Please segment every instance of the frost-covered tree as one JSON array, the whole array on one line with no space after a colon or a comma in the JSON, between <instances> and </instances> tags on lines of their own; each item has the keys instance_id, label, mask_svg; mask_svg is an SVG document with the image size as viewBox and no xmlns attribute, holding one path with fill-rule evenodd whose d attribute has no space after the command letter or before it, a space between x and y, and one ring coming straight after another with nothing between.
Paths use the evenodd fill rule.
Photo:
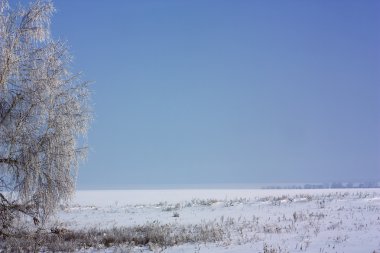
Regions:
<instances>
[{"instance_id":1,"label":"frost-covered tree","mask_svg":"<svg viewBox=\"0 0 380 253\"><path fill-rule=\"evenodd\" d=\"M50 1L36 1L27 7L10 8L9 3L5 0L0 0L0 210L1 222L5 227L8 220L18 213L24 213L32 217L36 223L48 217L62 200L68 199L74 190L78 162L86 155L83 141L87 131L90 117L90 112L88 104L89 94L87 83L80 80L79 75L72 74L69 70L71 60L64 42L53 40L50 35L50 21L54 8Z\"/></svg>"}]
</instances>

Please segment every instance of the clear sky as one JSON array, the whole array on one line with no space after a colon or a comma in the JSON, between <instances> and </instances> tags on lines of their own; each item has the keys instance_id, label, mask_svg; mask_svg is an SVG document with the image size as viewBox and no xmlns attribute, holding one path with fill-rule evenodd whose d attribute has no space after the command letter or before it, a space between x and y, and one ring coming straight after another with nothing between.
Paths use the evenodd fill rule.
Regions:
<instances>
[{"instance_id":1,"label":"clear sky","mask_svg":"<svg viewBox=\"0 0 380 253\"><path fill-rule=\"evenodd\" d=\"M380 180L380 1L336 1L210 1L206 0L146 1L78 1L56 0L57 13L53 16L52 27L54 37L67 40L74 58L74 70L84 72L84 79L92 80L94 120L89 136L90 151L88 161L80 168L78 182L79 188L104 187L129 187L135 185L184 184L227 184L353 181Z\"/></svg>"}]
</instances>

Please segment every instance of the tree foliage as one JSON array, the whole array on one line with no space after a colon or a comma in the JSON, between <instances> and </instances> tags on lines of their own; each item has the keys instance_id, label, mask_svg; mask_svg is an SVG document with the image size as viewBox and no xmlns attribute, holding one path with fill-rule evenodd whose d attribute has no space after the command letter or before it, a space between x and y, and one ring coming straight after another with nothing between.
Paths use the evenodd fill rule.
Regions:
<instances>
[{"instance_id":1,"label":"tree foliage","mask_svg":"<svg viewBox=\"0 0 380 253\"><path fill-rule=\"evenodd\" d=\"M7 213L21 212L31 215L35 220L48 217L55 209L60 201L68 199L74 190L78 163L85 155L85 150L83 146L90 118L88 85L80 79L79 75L70 73L71 58L64 42L53 40L50 34L50 20L54 10L53 3L45 1L36 1L29 6L12 9L6 0L0 0L0 206L0 212Z\"/></svg>"}]
</instances>

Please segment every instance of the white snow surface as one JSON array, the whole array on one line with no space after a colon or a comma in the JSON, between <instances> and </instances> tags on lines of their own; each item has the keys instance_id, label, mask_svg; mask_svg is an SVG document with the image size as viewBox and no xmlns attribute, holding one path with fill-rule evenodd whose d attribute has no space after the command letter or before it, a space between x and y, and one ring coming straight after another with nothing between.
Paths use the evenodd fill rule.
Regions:
<instances>
[{"instance_id":1,"label":"white snow surface","mask_svg":"<svg viewBox=\"0 0 380 253\"><path fill-rule=\"evenodd\" d=\"M253 252L272 253L295 252L314 252L325 253L329 252L362 253L380 253L380 189L345 189L281 190L237 189L204 189L172 190L106 190L78 191L70 204L62 206L56 217L55 224L71 229L85 229L93 227L107 228L142 225L154 222L171 225L194 225L207 223L221 225L228 235L228 240L214 243L192 244L185 244L163 249L157 249L146 247L127 248L131 252L213 252L239 252L244 253ZM116 248L112 247L107 249L87 249L82 252L118 252Z\"/></svg>"}]
</instances>

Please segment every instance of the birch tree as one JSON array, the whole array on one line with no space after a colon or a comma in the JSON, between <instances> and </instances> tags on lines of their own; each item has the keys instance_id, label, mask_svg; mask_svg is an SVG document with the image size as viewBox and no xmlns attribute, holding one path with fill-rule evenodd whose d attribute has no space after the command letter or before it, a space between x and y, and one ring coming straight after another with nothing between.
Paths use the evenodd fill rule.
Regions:
<instances>
[{"instance_id":1,"label":"birch tree","mask_svg":"<svg viewBox=\"0 0 380 253\"><path fill-rule=\"evenodd\" d=\"M88 85L80 79L79 75L71 73L70 68L71 59L64 42L53 40L50 34L50 22L54 9L53 4L49 1L35 1L27 7L10 8L9 3L5 0L0 0L0 214L3 227L18 213L23 213L33 217L35 223L44 220L52 214L60 201L69 199L75 188L76 173L80 160L85 157L84 142L90 118Z\"/></svg>"}]
</instances>

